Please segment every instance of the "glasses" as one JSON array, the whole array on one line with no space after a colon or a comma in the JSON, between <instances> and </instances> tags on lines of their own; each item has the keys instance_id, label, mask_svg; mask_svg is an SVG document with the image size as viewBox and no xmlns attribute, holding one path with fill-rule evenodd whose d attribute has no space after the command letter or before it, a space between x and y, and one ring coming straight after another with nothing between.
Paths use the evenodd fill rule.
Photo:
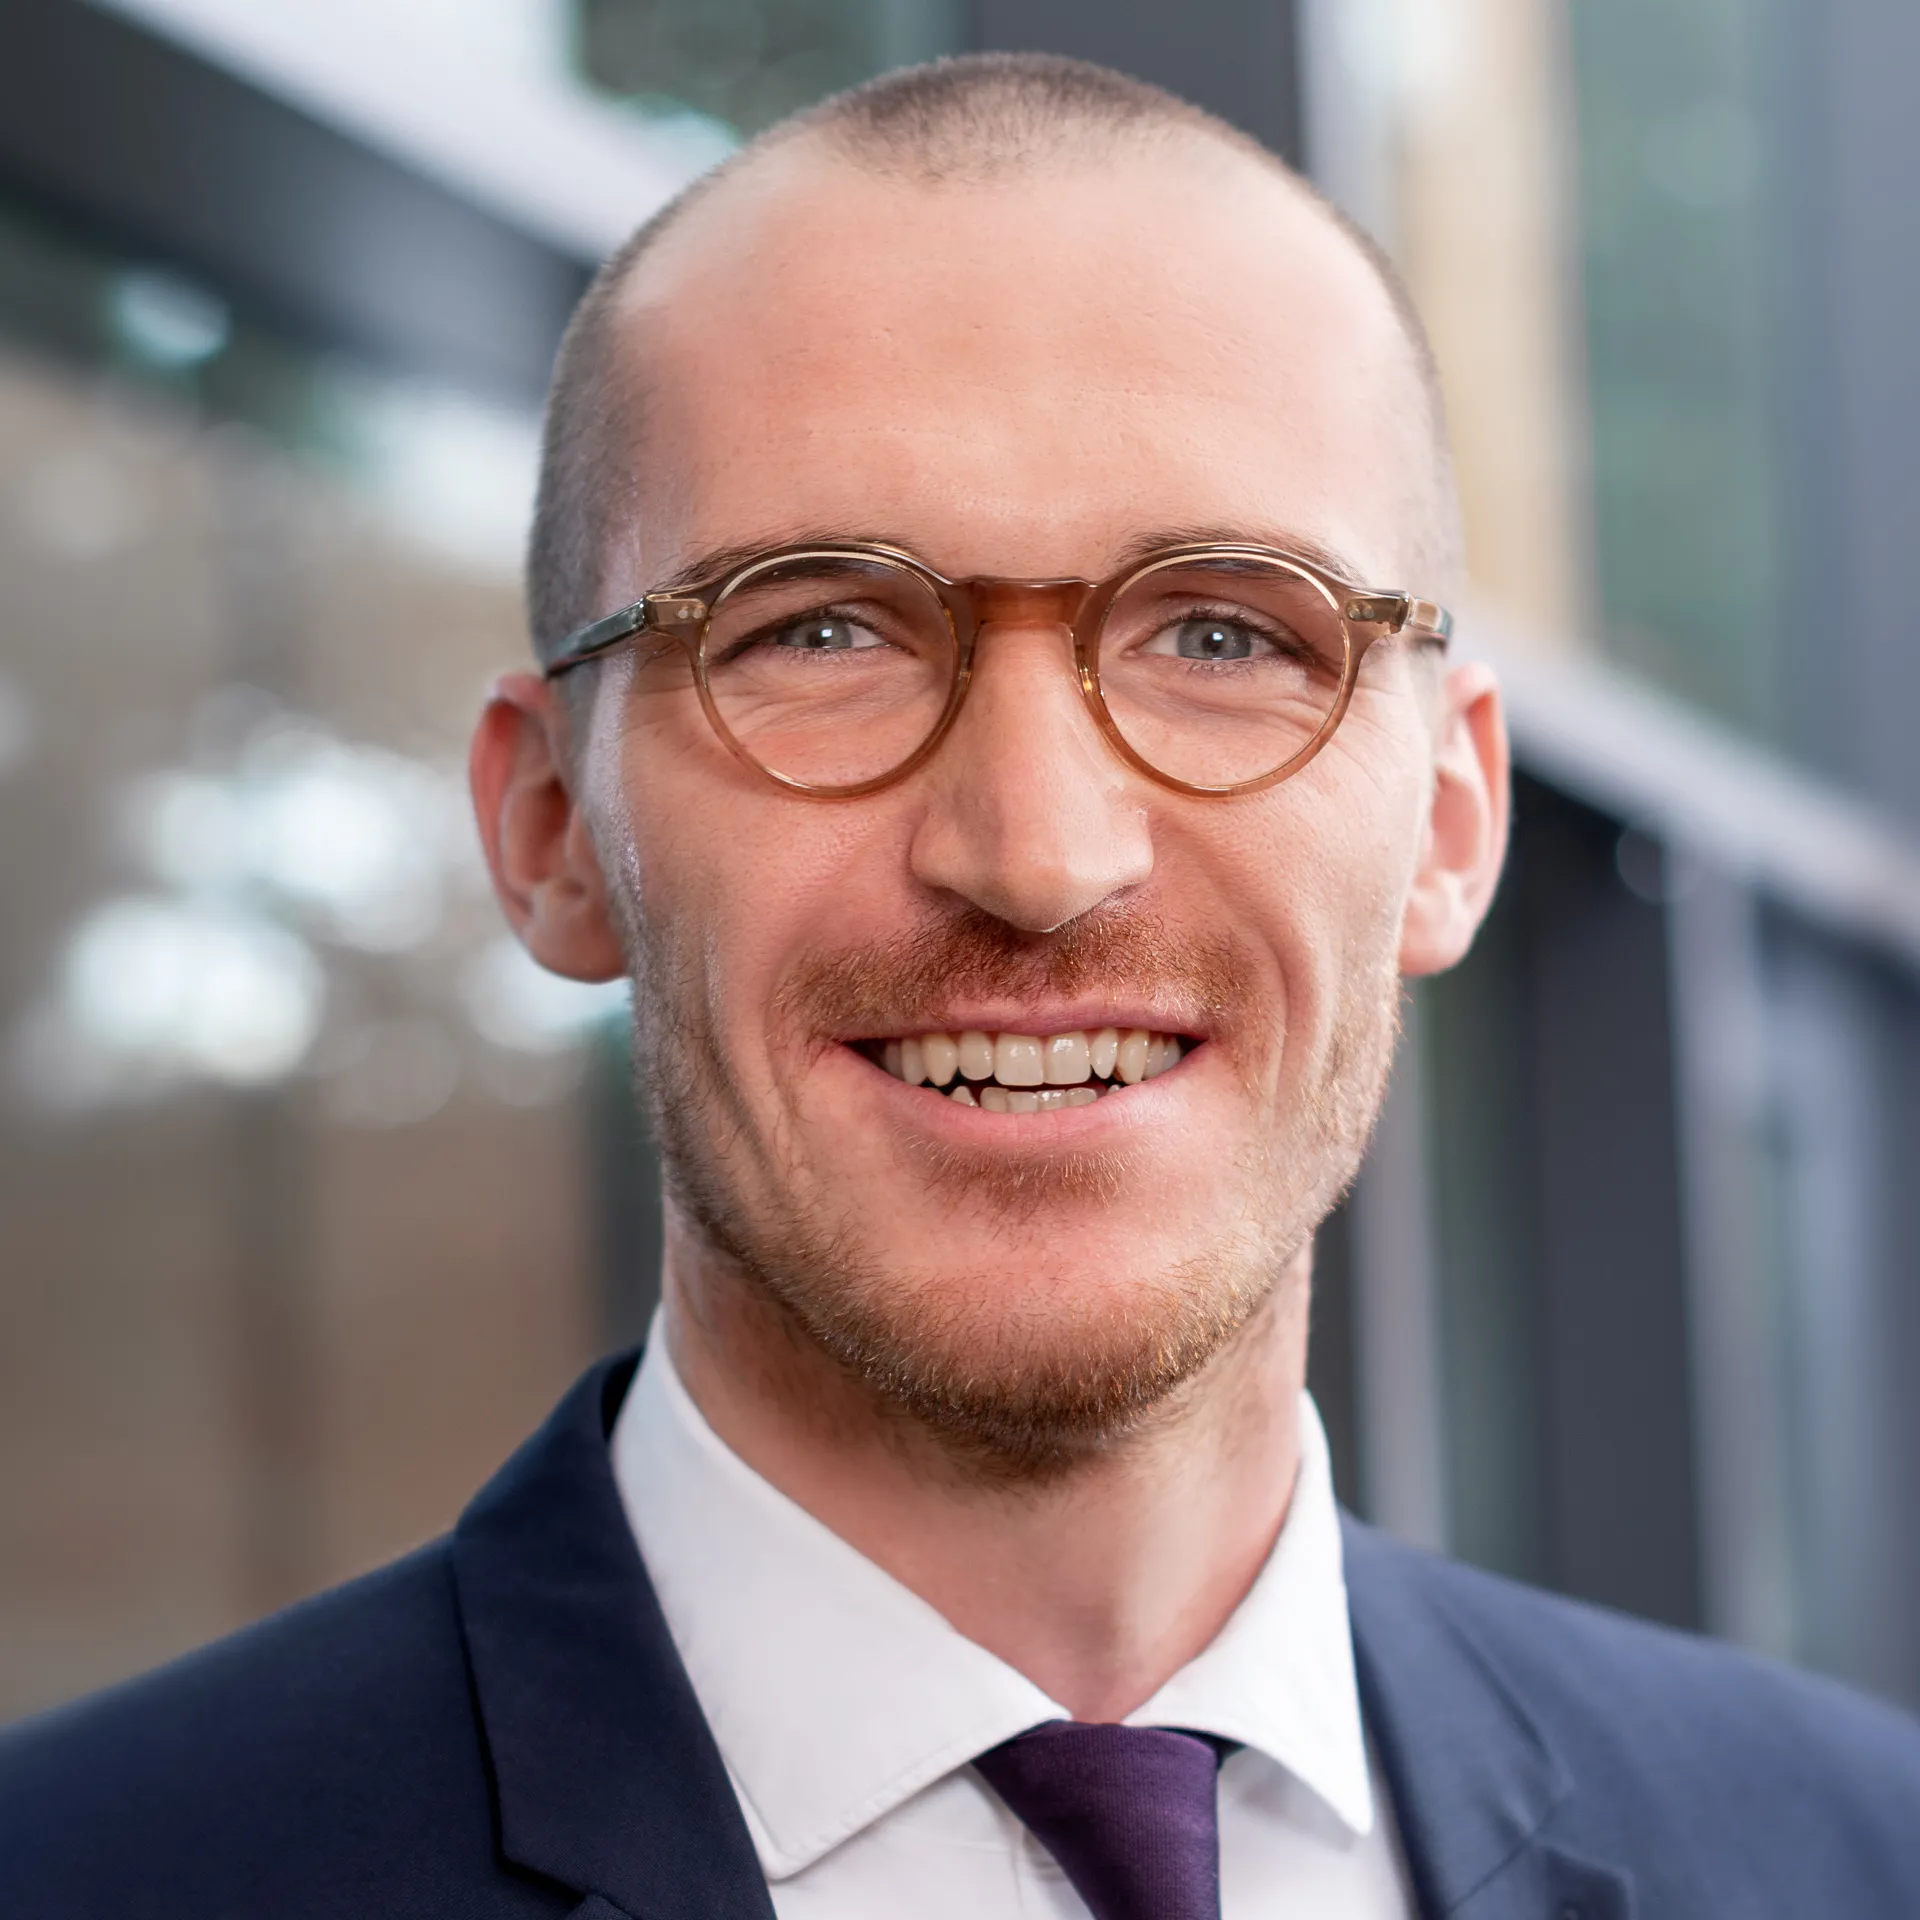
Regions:
<instances>
[{"instance_id":1,"label":"glasses","mask_svg":"<svg viewBox=\"0 0 1920 1920\"><path fill-rule=\"evenodd\" d=\"M572 633L542 661L549 679L632 640L640 642L633 690L638 698L693 687L716 734L741 761L786 789L822 798L857 798L904 778L929 758L958 718L972 677L977 637L990 625L1055 625L1069 632L1078 685L1095 722L1120 759L1150 779L1183 795L1230 796L1267 788L1303 768L1329 740L1347 710L1365 653L1389 634L1444 647L1453 623L1444 608L1403 593L1362 590L1299 555L1252 544L1187 545L1158 551L1105 580L949 580L908 553L882 545L821 545L773 549L681 589L653 593Z\"/></svg>"}]
</instances>

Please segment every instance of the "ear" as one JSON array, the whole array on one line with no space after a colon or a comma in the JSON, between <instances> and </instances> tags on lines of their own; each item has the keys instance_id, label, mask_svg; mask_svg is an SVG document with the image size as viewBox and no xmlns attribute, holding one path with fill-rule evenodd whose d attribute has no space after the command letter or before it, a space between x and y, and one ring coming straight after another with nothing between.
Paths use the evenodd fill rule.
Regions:
<instances>
[{"instance_id":1,"label":"ear","mask_svg":"<svg viewBox=\"0 0 1920 1920\"><path fill-rule=\"evenodd\" d=\"M624 958L608 903L604 879L584 814L575 799L569 776L568 717L551 682L531 673L512 673L495 682L476 727L469 758L470 789L494 889L508 921L533 957L553 972L584 981L608 981L624 973Z\"/></svg>"},{"instance_id":2,"label":"ear","mask_svg":"<svg viewBox=\"0 0 1920 1920\"><path fill-rule=\"evenodd\" d=\"M1444 971L1464 956L1490 906L1504 861L1510 814L1510 755L1500 691L1491 669L1479 662L1454 667L1443 682L1437 719L1435 766L1421 853L1403 917L1400 970L1407 978Z\"/></svg>"}]
</instances>

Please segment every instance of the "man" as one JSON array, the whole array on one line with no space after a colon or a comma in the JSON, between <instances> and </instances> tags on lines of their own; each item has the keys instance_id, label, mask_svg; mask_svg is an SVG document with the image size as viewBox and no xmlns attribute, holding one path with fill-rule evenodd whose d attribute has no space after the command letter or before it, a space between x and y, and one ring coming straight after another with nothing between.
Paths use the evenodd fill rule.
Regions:
<instances>
[{"instance_id":1,"label":"man","mask_svg":"<svg viewBox=\"0 0 1920 1920\"><path fill-rule=\"evenodd\" d=\"M586 297L555 378L530 591L541 674L505 677L479 723L473 789L500 899L533 954L576 978L630 976L668 1188L663 1320L642 1356L595 1369L442 1543L159 1674L18 1733L0 1752L0 1912L53 1915L1124 1916L1908 1915L1920 1910L1920 1736L1901 1718L1807 1680L1430 1561L1338 1519L1303 1373L1312 1234L1358 1166L1392 1052L1401 982L1459 959L1494 890L1506 826L1506 747L1492 678L1445 653L1460 541L1425 348L1378 260L1279 164L1190 108L1099 70L1029 58L960 62L882 80L764 138L639 236Z\"/></svg>"}]
</instances>

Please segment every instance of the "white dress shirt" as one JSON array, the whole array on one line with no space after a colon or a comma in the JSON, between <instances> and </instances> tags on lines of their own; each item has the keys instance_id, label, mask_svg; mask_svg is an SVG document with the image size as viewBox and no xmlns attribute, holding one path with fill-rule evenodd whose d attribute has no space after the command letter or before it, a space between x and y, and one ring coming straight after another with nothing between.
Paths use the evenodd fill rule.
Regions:
<instances>
[{"instance_id":1,"label":"white dress shirt","mask_svg":"<svg viewBox=\"0 0 1920 1920\"><path fill-rule=\"evenodd\" d=\"M1052 1861L967 1763L981 1751L1067 1711L773 1487L719 1440L683 1389L657 1328L617 1422L611 1449L620 1494L669 1627L734 1784L779 1920L1088 1920L1087 1910ZM1187 1728L1241 1743L1220 1770L1222 1920L1408 1920L1416 1912L1387 1804L1361 1725L1327 1445L1311 1400L1302 1399L1300 1471L1287 1518L1268 1562L1215 1641L1128 1719L1130 1724Z\"/></svg>"}]
</instances>

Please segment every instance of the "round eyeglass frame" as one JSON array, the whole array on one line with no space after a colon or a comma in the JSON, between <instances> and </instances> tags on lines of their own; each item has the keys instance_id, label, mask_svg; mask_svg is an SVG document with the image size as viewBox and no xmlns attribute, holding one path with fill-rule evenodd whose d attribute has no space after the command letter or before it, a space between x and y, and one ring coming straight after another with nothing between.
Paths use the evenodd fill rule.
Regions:
<instances>
[{"instance_id":1,"label":"round eyeglass frame","mask_svg":"<svg viewBox=\"0 0 1920 1920\"><path fill-rule=\"evenodd\" d=\"M1194 797L1227 798L1268 789L1299 771L1321 751L1346 716L1365 654L1381 639L1401 634L1444 649L1452 634L1453 618L1441 605L1403 592L1360 588L1302 554L1254 543L1200 543L1159 549L1099 582L1078 579L948 578L906 550L882 544L823 542L768 549L703 579L651 593L572 632L550 650L540 649L544 675L551 680L644 634L676 642L687 652L699 701L716 735L740 762L786 791L821 800L862 798L905 779L933 756L958 717L972 679L975 643L988 625L1047 624L1068 629L1080 691L1102 736L1125 764L1165 789ZM839 561L892 566L918 578L945 610L954 646L954 676L942 711L922 744L892 768L863 781L837 785L811 784L767 766L738 741L719 710L708 682L705 647L714 614L737 592L770 570L794 564ZM1277 565L1294 573L1321 595L1341 627L1343 659L1339 691L1318 730L1280 766L1249 779L1221 786L1188 782L1157 767L1131 745L1107 708L1099 678L1099 643L1107 615L1122 593L1159 570L1203 566L1209 562Z\"/></svg>"}]
</instances>

